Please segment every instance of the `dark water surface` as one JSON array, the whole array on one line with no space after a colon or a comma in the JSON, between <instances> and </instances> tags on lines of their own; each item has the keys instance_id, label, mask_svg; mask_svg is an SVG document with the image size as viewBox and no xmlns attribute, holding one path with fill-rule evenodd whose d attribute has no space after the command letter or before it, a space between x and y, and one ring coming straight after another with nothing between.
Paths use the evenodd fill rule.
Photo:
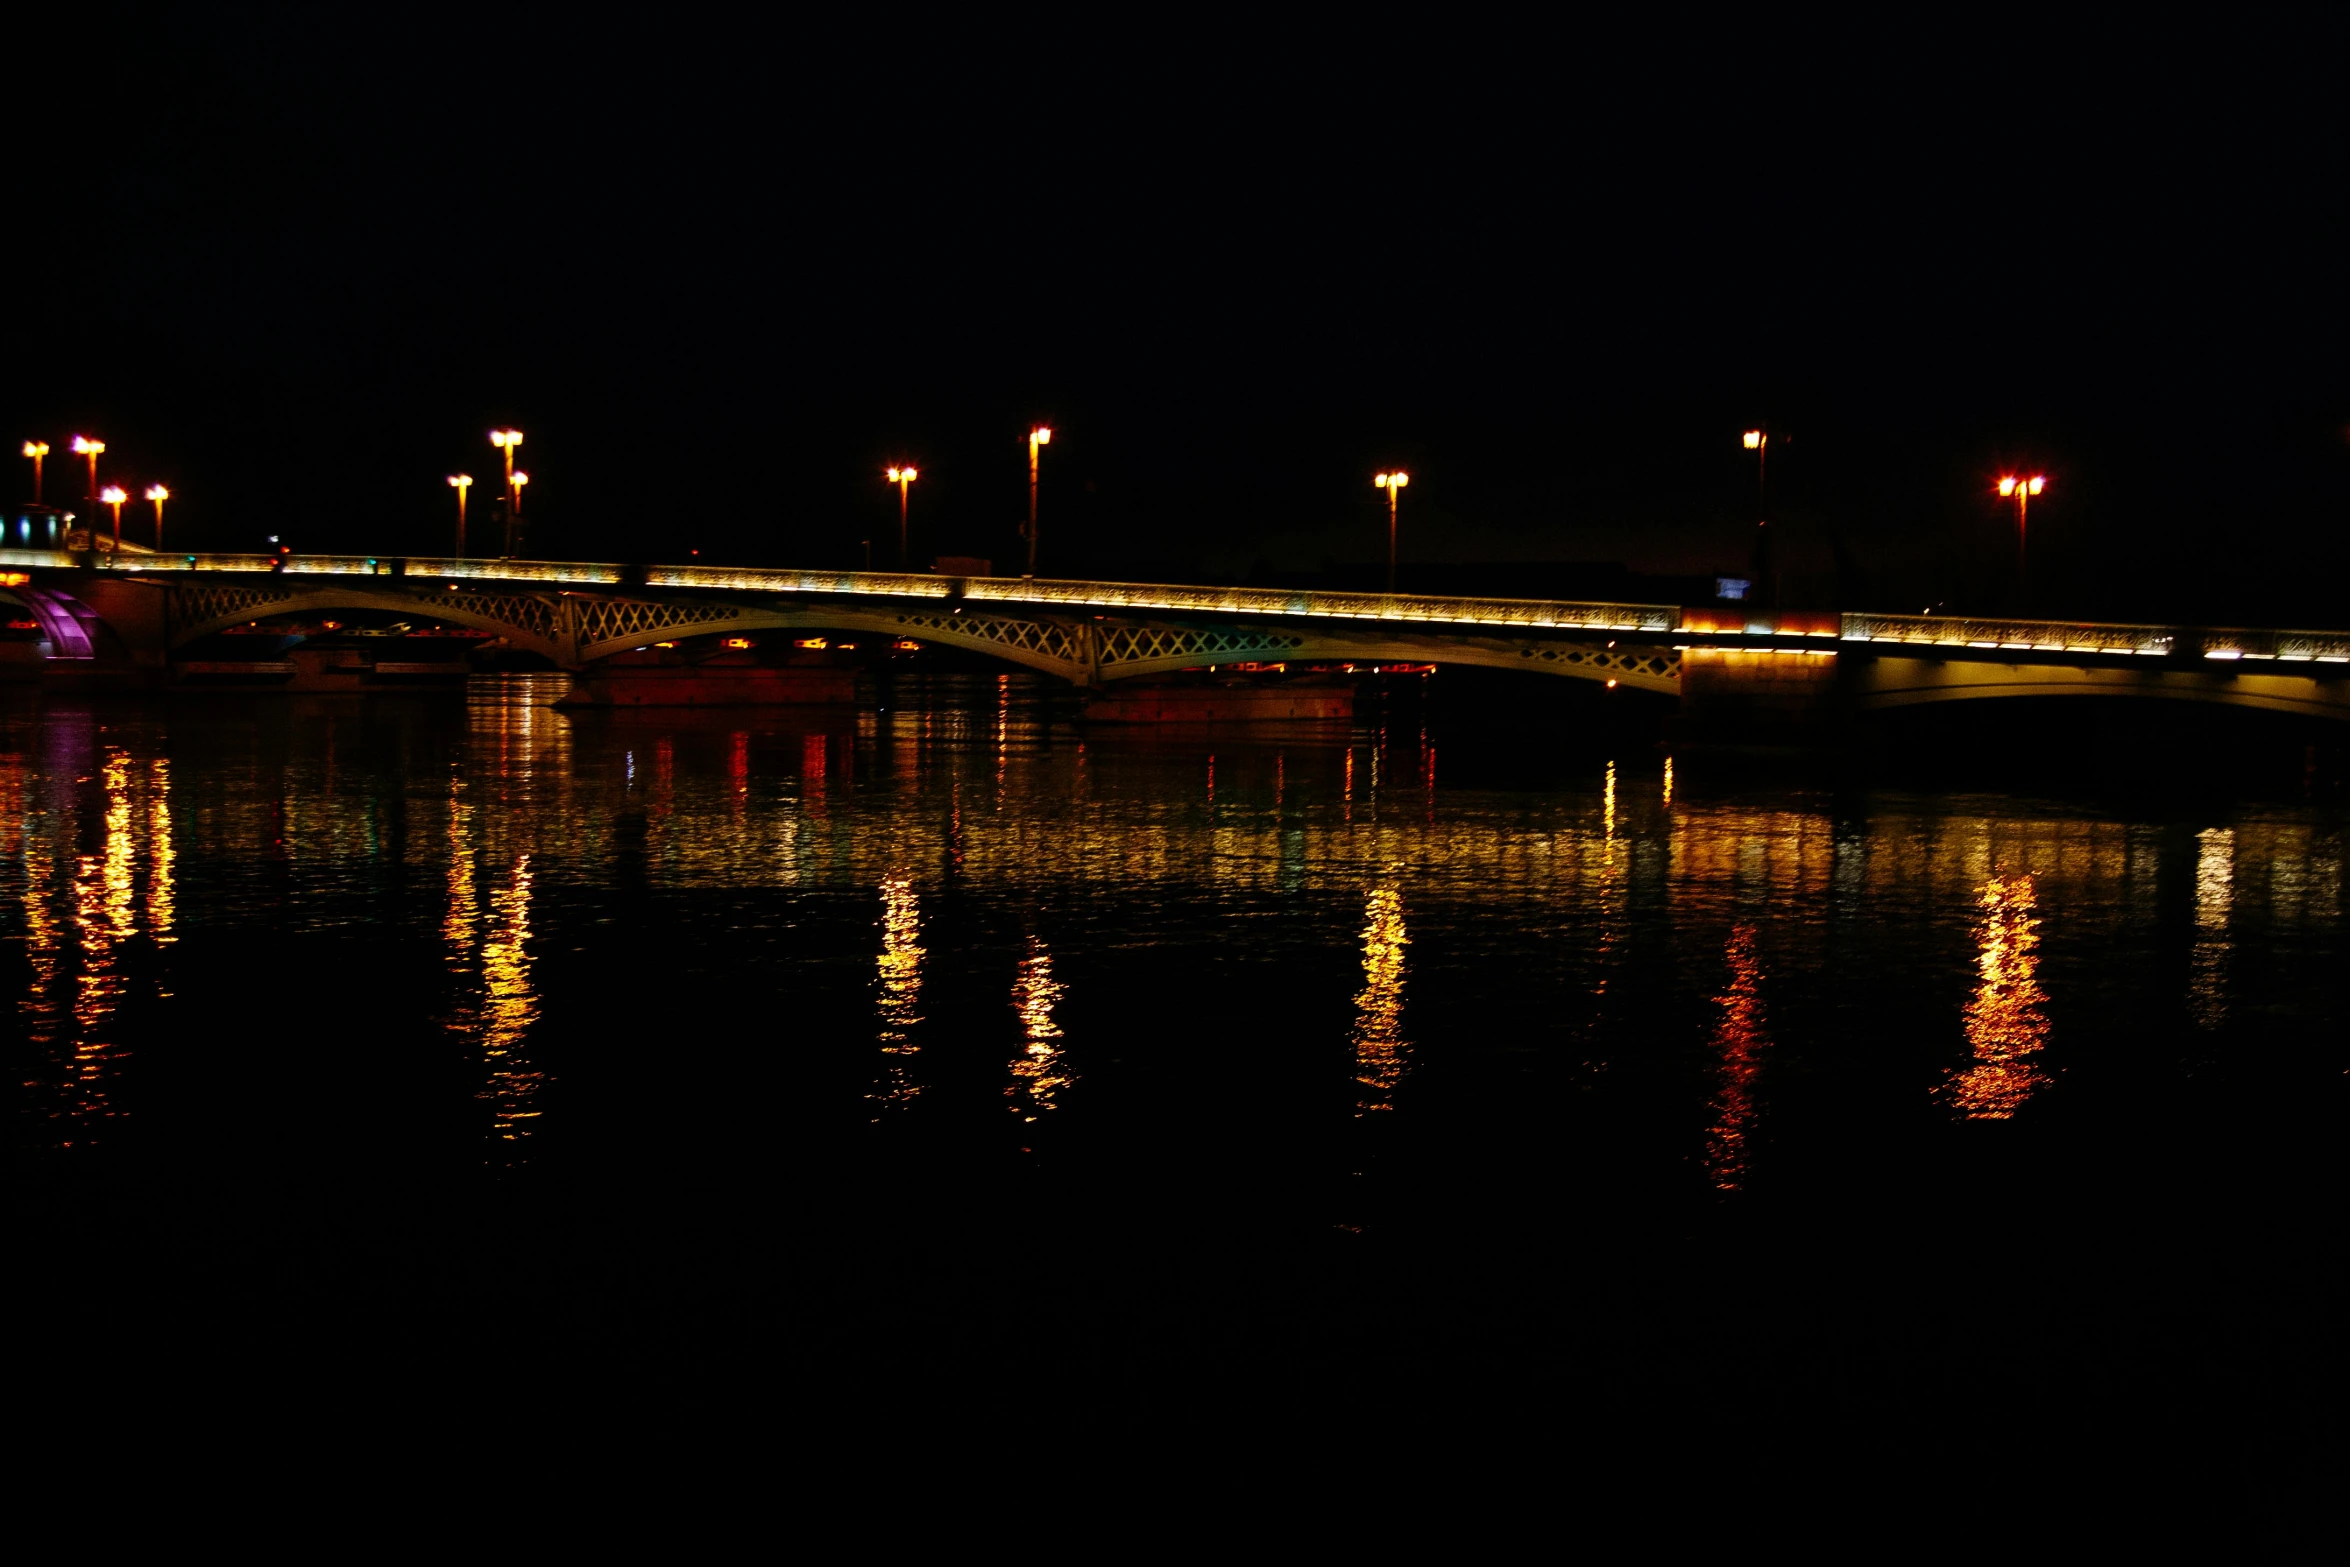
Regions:
<instances>
[{"instance_id":1,"label":"dark water surface","mask_svg":"<svg viewBox=\"0 0 2350 1567\"><path fill-rule=\"evenodd\" d=\"M1384 730L1080 731L1016 676L901 689L884 711L564 716L524 679L456 701L243 699L16 710L0 736L0 898L16 1108L20 1290L46 1324L19 1355L62 1407L257 1413L311 1431L476 1418L631 1445L709 1442L757 1407L857 1447L1040 1441L1070 1464L1120 1452L1201 1465L1195 1496L1375 1466L1425 1488L1453 1467L1536 1503L1635 1487L1676 1519L1717 1506L1846 1523L1871 1507L1964 1533L2061 1503L2105 1523L2270 1547L2339 1450L2345 926L2345 812L2328 797L1957 794L1753 770L1642 744L1392 716Z\"/></svg>"}]
</instances>

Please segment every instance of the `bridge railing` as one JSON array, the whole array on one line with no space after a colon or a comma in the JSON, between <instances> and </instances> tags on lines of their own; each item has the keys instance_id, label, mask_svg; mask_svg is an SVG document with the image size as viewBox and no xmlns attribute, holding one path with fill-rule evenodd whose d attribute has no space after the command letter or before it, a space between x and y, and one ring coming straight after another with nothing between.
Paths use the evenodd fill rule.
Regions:
<instances>
[{"instance_id":1,"label":"bridge railing","mask_svg":"<svg viewBox=\"0 0 2350 1567\"><path fill-rule=\"evenodd\" d=\"M2259 628L2205 628L1949 616L1845 614L1841 639L1846 642L1997 651L2170 657L2182 653L2220 662L2251 661L2350 663L2350 632Z\"/></svg>"}]
</instances>

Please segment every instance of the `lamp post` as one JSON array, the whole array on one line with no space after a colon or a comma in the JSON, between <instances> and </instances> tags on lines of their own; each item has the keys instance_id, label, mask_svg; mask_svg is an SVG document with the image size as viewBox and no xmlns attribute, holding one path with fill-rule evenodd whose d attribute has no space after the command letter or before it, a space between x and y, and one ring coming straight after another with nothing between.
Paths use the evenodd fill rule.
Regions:
<instances>
[{"instance_id":1,"label":"lamp post","mask_svg":"<svg viewBox=\"0 0 2350 1567\"><path fill-rule=\"evenodd\" d=\"M43 503L43 463L51 448L47 442L27 440L22 446L23 456L31 460L33 466L34 488L33 502L37 506Z\"/></svg>"},{"instance_id":2,"label":"lamp post","mask_svg":"<svg viewBox=\"0 0 2350 1567\"><path fill-rule=\"evenodd\" d=\"M509 428L489 432L489 442L502 452L505 478L507 515L506 555L512 555L513 515L519 504L519 495L515 488L514 473L515 452L524 440L522 432Z\"/></svg>"},{"instance_id":3,"label":"lamp post","mask_svg":"<svg viewBox=\"0 0 2350 1567\"><path fill-rule=\"evenodd\" d=\"M1401 489L1410 482L1408 473L1400 471L1376 473L1374 481L1375 487L1386 491L1389 515L1389 553L1387 579L1387 593L1394 594L1396 586L1397 529L1398 498Z\"/></svg>"},{"instance_id":4,"label":"lamp post","mask_svg":"<svg viewBox=\"0 0 2350 1567\"><path fill-rule=\"evenodd\" d=\"M1744 448L1756 453L1758 462L1758 496L1764 493L1767 458L1768 432L1760 429L1751 429L1743 432L1742 443Z\"/></svg>"},{"instance_id":5,"label":"lamp post","mask_svg":"<svg viewBox=\"0 0 2350 1567\"><path fill-rule=\"evenodd\" d=\"M2047 483L2045 475L2036 474L2029 476L2003 475L1998 482L1997 491L2002 498L2012 497L2016 501L2018 518L2018 543L2019 597L2028 594L2027 523L2029 498L2043 493Z\"/></svg>"},{"instance_id":6,"label":"lamp post","mask_svg":"<svg viewBox=\"0 0 2350 1567\"><path fill-rule=\"evenodd\" d=\"M106 449L105 443L76 434L72 440L72 450L77 454L86 456L89 470L89 486L87 498L94 500L100 498L97 480L97 459Z\"/></svg>"},{"instance_id":7,"label":"lamp post","mask_svg":"<svg viewBox=\"0 0 2350 1567\"><path fill-rule=\"evenodd\" d=\"M468 492L473 480L467 473L448 476L447 482L457 493L457 523L454 557L462 559L465 554L466 515Z\"/></svg>"},{"instance_id":8,"label":"lamp post","mask_svg":"<svg viewBox=\"0 0 2350 1567\"><path fill-rule=\"evenodd\" d=\"M1048 426L1036 426L1030 431L1028 437L1029 471L1029 498L1028 519L1024 535L1027 547L1027 577L1033 578L1036 570L1038 523L1039 449L1051 441L1052 431Z\"/></svg>"},{"instance_id":9,"label":"lamp post","mask_svg":"<svg viewBox=\"0 0 2350 1567\"><path fill-rule=\"evenodd\" d=\"M119 553L121 542L121 508L129 496L120 486L108 485L97 498L112 509L114 547Z\"/></svg>"},{"instance_id":10,"label":"lamp post","mask_svg":"<svg viewBox=\"0 0 2350 1567\"><path fill-rule=\"evenodd\" d=\"M156 482L145 489L144 496L153 505L155 529L155 548L160 553L162 541L164 504L171 497L168 487Z\"/></svg>"},{"instance_id":11,"label":"lamp post","mask_svg":"<svg viewBox=\"0 0 2350 1567\"><path fill-rule=\"evenodd\" d=\"M891 466L885 470L888 481L896 484L900 492L900 544L899 563L901 571L911 571L908 555L908 487L918 476L918 471L913 466ZM1033 527L1033 502L1032 498L1031 526Z\"/></svg>"},{"instance_id":12,"label":"lamp post","mask_svg":"<svg viewBox=\"0 0 2350 1567\"><path fill-rule=\"evenodd\" d=\"M514 555L519 531L523 488L531 481L528 472L515 471L509 477L511 499L507 519L506 555L509 559Z\"/></svg>"},{"instance_id":13,"label":"lamp post","mask_svg":"<svg viewBox=\"0 0 2350 1567\"><path fill-rule=\"evenodd\" d=\"M1777 604L1775 563L1767 528L1767 449L1770 437L1767 430L1757 428L1742 432L1742 446L1757 456L1758 506L1757 533L1749 569L1755 579L1748 591L1775 609Z\"/></svg>"}]
</instances>

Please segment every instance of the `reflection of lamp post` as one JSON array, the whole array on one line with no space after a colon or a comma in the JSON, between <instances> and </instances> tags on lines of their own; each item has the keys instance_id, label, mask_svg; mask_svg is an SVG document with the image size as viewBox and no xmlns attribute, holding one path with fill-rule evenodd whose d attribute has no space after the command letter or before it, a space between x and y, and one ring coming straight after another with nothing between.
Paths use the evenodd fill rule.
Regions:
<instances>
[{"instance_id":1,"label":"reflection of lamp post","mask_svg":"<svg viewBox=\"0 0 2350 1567\"><path fill-rule=\"evenodd\" d=\"M528 472L515 471L509 477L511 500L508 512L506 534L506 557L512 558L517 543L523 488L531 481Z\"/></svg>"},{"instance_id":2,"label":"reflection of lamp post","mask_svg":"<svg viewBox=\"0 0 2350 1567\"><path fill-rule=\"evenodd\" d=\"M900 493L900 546L899 563L901 571L909 571L908 544L908 487L919 475L913 466L892 466L886 469L886 478L898 486Z\"/></svg>"},{"instance_id":3,"label":"reflection of lamp post","mask_svg":"<svg viewBox=\"0 0 2350 1567\"><path fill-rule=\"evenodd\" d=\"M448 476L447 482L457 493L457 525L455 551L456 558L463 559L465 552L466 512L469 487L474 481L470 475L459 474Z\"/></svg>"},{"instance_id":4,"label":"reflection of lamp post","mask_svg":"<svg viewBox=\"0 0 2350 1567\"><path fill-rule=\"evenodd\" d=\"M72 450L77 454L87 456L89 472L88 499L98 499L97 466L98 456L106 450L105 443L76 434L72 440Z\"/></svg>"},{"instance_id":5,"label":"reflection of lamp post","mask_svg":"<svg viewBox=\"0 0 2350 1567\"><path fill-rule=\"evenodd\" d=\"M27 440L23 445L22 454L32 462L34 481L34 505L41 505L43 498L43 462L51 448L47 442Z\"/></svg>"},{"instance_id":6,"label":"reflection of lamp post","mask_svg":"<svg viewBox=\"0 0 2350 1567\"><path fill-rule=\"evenodd\" d=\"M1374 479L1375 486L1386 491L1389 507L1389 555L1387 579L1387 593L1394 594L1396 585L1397 526L1398 497L1400 489L1410 483L1408 472L1379 472Z\"/></svg>"},{"instance_id":7,"label":"reflection of lamp post","mask_svg":"<svg viewBox=\"0 0 2350 1567\"><path fill-rule=\"evenodd\" d=\"M2036 474L2028 477L2005 475L1998 480L1997 492L2003 498L2012 497L2017 504L2018 526L2019 593L2028 592L2028 568L2026 551L2028 500L2044 492L2047 480L2044 475Z\"/></svg>"},{"instance_id":8,"label":"reflection of lamp post","mask_svg":"<svg viewBox=\"0 0 2350 1567\"><path fill-rule=\"evenodd\" d=\"M128 496L121 487L109 485L97 497L112 509L114 546L118 552L121 544L121 509Z\"/></svg>"},{"instance_id":9,"label":"reflection of lamp post","mask_svg":"<svg viewBox=\"0 0 2350 1567\"><path fill-rule=\"evenodd\" d=\"M1039 449L1050 442L1052 432L1049 427L1039 426L1031 429L1028 438L1030 475L1029 480L1029 513L1025 536L1027 547L1027 577L1034 578L1036 568L1038 517Z\"/></svg>"},{"instance_id":10,"label":"reflection of lamp post","mask_svg":"<svg viewBox=\"0 0 2350 1567\"><path fill-rule=\"evenodd\" d=\"M155 483L148 486L144 492L144 498L153 503L155 531L155 549L161 551L164 503L170 498L170 492L163 484Z\"/></svg>"}]
</instances>

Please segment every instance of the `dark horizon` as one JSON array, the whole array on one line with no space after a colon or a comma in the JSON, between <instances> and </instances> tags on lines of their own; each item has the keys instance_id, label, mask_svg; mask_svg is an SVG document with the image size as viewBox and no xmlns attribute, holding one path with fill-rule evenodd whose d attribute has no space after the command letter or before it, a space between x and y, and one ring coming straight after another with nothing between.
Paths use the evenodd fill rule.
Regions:
<instances>
[{"instance_id":1,"label":"dark horizon","mask_svg":"<svg viewBox=\"0 0 2350 1567\"><path fill-rule=\"evenodd\" d=\"M119 40L126 103L73 152L94 215L18 252L28 314L5 400L9 440L50 439L50 498L79 493L63 442L79 429L108 440L108 477L172 485L172 543L233 550L278 533L299 549L437 553L453 521L447 473L495 474L487 429L522 427L536 556L842 565L894 556L890 461L914 461L914 556L979 555L1017 571L1026 427L1049 421L1040 573L1115 576L1142 566L1219 581L1369 569L1386 543L1374 470L1410 468L1399 553L1413 563L1614 562L1650 575L1744 574L1758 505L1742 428L1773 429L1771 515L1788 603L2009 608L2014 520L1991 491L2002 470L2047 471L2054 487L2033 517L2031 606L2050 614L2344 624L2330 584L2350 568L2350 393L2338 374L2344 307L2324 279L2289 93L2259 123L2084 87L2064 121L1885 119L1844 147L1812 125L1768 177L1738 178L1707 138L1735 103L1591 163L1579 150L1619 103L1550 123L1528 104L1469 112L1474 83L1454 79L1419 109L1340 141L1314 129L1338 86L1306 82L1210 135L1169 119L1157 79L1114 108L1094 86L994 119L968 93L908 91L884 129L838 130L860 99L848 88L761 95L729 68L570 40L514 79L512 96L440 97L428 37L389 41L218 20ZM1037 124L1082 103L1099 132L1021 157ZM1977 191L2029 148L2032 196L2011 210ZM668 114L610 112L710 83ZM2139 158L2111 156L2117 126L2142 140Z\"/></svg>"}]
</instances>

